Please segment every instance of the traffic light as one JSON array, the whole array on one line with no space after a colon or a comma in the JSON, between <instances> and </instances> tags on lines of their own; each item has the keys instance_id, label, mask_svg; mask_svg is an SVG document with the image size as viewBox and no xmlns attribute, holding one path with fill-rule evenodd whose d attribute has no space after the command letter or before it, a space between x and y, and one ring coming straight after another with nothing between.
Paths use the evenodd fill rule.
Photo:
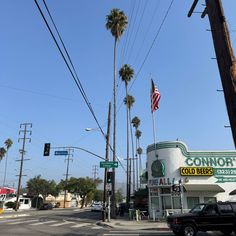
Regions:
<instances>
[{"instance_id":1,"label":"traffic light","mask_svg":"<svg viewBox=\"0 0 236 236\"><path fill-rule=\"evenodd\" d=\"M44 156L49 156L50 154L50 143L45 143L44 146Z\"/></svg>"},{"instance_id":2,"label":"traffic light","mask_svg":"<svg viewBox=\"0 0 236 236\"><path fill-rule=\"evenodd\" d=\"M112 183L113 176L113 172L107 172L107 183Z\"/></svg>"}]
</instances>

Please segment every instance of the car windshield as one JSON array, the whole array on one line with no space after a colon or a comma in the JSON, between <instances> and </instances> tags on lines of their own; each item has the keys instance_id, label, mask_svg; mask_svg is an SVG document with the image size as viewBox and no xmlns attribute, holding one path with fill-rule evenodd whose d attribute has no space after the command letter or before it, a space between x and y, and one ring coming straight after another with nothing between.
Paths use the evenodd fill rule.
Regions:
<instances>
[{"instance_id":1,"label":"car windshield","mask_svg":"<svg viewBox=\"0 0 236 236\"><path fill-rule=\"evenodd\" d=\"M190 210L190 213L197 213L201 211L202 211L203 207L204 209L205 204L199 204L195 206Z\"/></svg>"}]
</instances>

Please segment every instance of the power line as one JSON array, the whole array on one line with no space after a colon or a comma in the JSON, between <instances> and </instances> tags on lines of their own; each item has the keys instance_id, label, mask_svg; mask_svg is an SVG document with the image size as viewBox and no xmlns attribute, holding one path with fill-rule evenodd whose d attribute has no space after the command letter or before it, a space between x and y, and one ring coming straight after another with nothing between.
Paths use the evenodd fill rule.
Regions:
<instances>
[{"instance_id":1,"label":"power line","mask_svg":"<svg viewBox=\"0 0 236 236\"><path fill-rule=\"evenodd\" d=\"M47 27L59 51L65 63L71 74L73 79L81 94L93 117L99 128L105 140L106 138L106 136L100 124L99 123L97 118L94 112L85 92L74 67L71 59L60 34L53 19L51 14L50 13L49 9L46 4L45 0L43 0L43 2L50 18L56 31L64 50L70 63L69 64L62 50L59 45L55 36L52 31L52 30L49 25L47 20L44 15L37 1L38 0L34 0L35 3ZM122 164L119 159L117 159L124 170L125 170L123 165ZM109 143L109 147L112 149L111 145Z\"/></svg>"},{"instance_id":2,"label":"power line","mask_svg":"<svg viewBox=\"0 0 236 236\"><path fill-rule=\"evenodd\" d=\"M135 77L130 87L130 89L131 89L138 76L142 69L152 49L156 41L157 37L158 37L163 26L166 20L171 8L173 4L174 0L172 0L170 4L162 21L155 36L151 45L141 65L139 70L138 71L138 72Z\"/></svg>"},{"instance_id":3,"label":"power line","mask_svg":"<svg viewBox=\"0 0 236 236\"><path fill-rule=\"evenodd\" d=\"M163 26L165 22L170 11L173 4L174 0L172 0L168 8L160 25L154 38L148 51L147 52L146 56L145 56L143 61L139 69L137 74L135 76L132 82L130 87L129 88L129 92L133 86L133 85L140 73L150 53L156 41L157 37L158 37ZM121 101L119 108L118 107L117 111L118 113L122 105L122 103Z\"/></svg>"}]
</instances>

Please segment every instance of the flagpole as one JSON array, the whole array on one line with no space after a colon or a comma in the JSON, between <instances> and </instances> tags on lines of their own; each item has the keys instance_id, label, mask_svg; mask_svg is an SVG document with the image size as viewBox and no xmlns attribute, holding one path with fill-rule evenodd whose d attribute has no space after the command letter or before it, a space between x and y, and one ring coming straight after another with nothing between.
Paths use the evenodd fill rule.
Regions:
<instances>
[{"instance_id":1,"label":"flagpole","mask_svg":"<svg viewBox=\"0 0 236 236\"><path fill-rule=\"evenodd\" d=\"M157 157L156 150L156 134L155 130L156 126L154 116L154 112L152 112L152 118L153 132L153 136L155 151L155 157Z\"/></svg>"}]
</instances>

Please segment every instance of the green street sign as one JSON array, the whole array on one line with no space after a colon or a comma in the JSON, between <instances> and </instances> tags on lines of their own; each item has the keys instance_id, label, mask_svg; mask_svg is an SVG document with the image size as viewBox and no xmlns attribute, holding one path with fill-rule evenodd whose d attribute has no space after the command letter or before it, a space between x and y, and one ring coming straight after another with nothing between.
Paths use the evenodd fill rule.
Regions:
<instances>
[{"instance_id":1,"label":"green street sign","mask_svg":"<svg viewBox=\"0 0 236 236\"><path fill-rule=\"evenodd\" d=\"M100 168L118 168L118 162L116 161L101 161L100 164Z\"/></svg>"}]
</instances>

